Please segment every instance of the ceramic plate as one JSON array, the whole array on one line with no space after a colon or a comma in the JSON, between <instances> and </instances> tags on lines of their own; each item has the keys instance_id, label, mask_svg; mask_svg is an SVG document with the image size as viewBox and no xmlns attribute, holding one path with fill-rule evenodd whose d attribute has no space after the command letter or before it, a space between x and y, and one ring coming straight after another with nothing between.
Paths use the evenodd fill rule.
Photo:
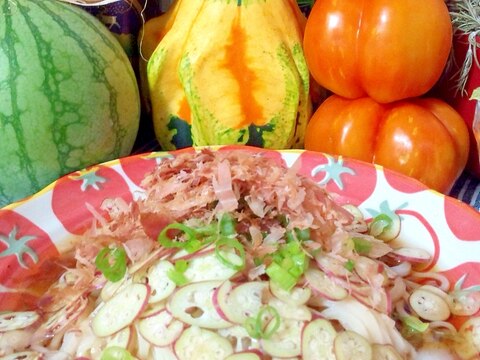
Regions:
<instances>
[{"instance_id":1,"label":"ceramic plate","mask_svg":"<svg viewBox=\"0 0 480 360\"><path fill-rule=\"evenodd\" d=\"M417 181L371 164L325 154L298 150L277 151L243 147L244 151L263 152L266 156L273 157L302 174L310 177L333 193L340 204L350 203L359 206L368 219L380 212L394 211L402 218L402 225L400 237L401 241L427 250L433 254L433 260L429 267L442 272L458 287L466 289L480 284L480 213L460 201L428 189ZM32 197L0 209L0 312L20 298L26 303L33 300L20 290L22 282L38 272L40 264L46 259L68 250L92 219L92 213L99 209L105 199L119 196L130 202L142 194L141 181L144 175L165 158L175 156L175 152L153 152L128 157L91 167L63 177ZM216 151L230 151L232 146L216 147Z\"/></svg>"}]
</instances>

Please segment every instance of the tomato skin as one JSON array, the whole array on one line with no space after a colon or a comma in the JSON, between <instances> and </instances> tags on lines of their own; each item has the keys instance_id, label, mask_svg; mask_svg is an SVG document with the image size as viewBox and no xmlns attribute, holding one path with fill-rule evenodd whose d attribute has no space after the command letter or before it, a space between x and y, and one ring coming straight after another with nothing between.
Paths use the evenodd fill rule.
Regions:
<instances>
[{"instance_id":1,"label":"tomato skin","mask_svg":"<svg viewBox=\"0 0 480 360\"><path fill-rule=\"evenodd\" d=\"M327 0L317 0L307 20L304 37L304 51L308 66L313 77L318 83L334 93L347 98L356 98L368 96L382 103L386 103L421 95L429 91L440 77L447 61L452 44L452 26L447 7L443 0L372 0L368 1L348 0L341 1Z\"/></svg>"},{"instance_id":2,"label":"tomato skin","mask_svg":"<svg viewBox=\"0 0 480 360\"><path fill-rule=\"evenodd\" d=\"M378 164L417 179L429 187L443 193L448 192L464 168L468 157L469 145L468 130L461 116L448 104L436 98L418 98L387 104L381 104L368 97L352 100L343 98L337 95L332 95L323 102L316 111L308 124L305 141L305 149L339 155Z\"/></svg>"}]
</instances>

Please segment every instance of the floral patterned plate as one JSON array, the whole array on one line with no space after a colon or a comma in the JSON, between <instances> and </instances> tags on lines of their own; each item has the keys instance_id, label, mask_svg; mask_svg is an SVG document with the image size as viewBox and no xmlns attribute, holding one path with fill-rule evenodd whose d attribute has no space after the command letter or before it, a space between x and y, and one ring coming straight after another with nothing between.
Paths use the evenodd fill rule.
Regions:
<instances>
[{"instance_id":1,"label":"floral patterned plate","mask_svg":"<svg viewBox=\"0 0 480 360\"><path fill-rule=\"evenodd\" d=\"M425 248L433 254L433 260L429 267L444 273L457 288L476 290L480 287L480 213L460 201L429 189L415 180L374 165L340 157L335 157L320 153L297 150L274 151L247 147L241 147L245 151L260 152L295 169L299 173L310 177L333 193L338 202L357 205L368 219L381 212L395 212L403 219L400 237L402 242ZM153 152L128 157L95 166L64 176L34 196L0 209L0 312L19 302L26 308L35 301L35 297L21 289L34 280L42 278L46 271L42 266L45 260L57 256L69 250L77 237L81 234L92 219L92 212L99 210L101 204L105 199L119 196L129 202L142 193L140 185L143 176L166 157L175 156L176 152ZM213 148L217 151L226 151L240 147L224 146ZM183 151L197 151L191 148Z\"/></svg>"}]
</instances>

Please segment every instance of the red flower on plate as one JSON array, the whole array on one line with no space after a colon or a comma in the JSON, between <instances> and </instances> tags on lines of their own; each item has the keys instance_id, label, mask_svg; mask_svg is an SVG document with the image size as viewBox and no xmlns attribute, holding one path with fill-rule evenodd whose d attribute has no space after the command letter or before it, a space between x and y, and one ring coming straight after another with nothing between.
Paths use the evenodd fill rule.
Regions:
<instances>
[{"instance_id":1,"label":"red flower on plate","mask_svg":"<svg viewBox=\"0 0 480 360\"><path fill-rule=\"evenodd\" d=\"M480 241L480 214L472 208L459 200L449 197L445 197L444 204L444 210L447 223L450 229L458 239L468 241Z\"/></svg>"},{"instance_id":2,"label":"red flower on plate","mask_svg":"<svg viewBox=\"0 0 480 360\"><path fill-rule=\"evenodd\" d=\"M146 174L154 170L159 161L161 157L158 153L153 152L134 156L127 157L120 159L120 164L125 173L128 177L135 185L140 186L140 185Z\"/></svg>"},{"instance_id":3,"label":"red flower on plate","mask_svg":"<svg viewBox=\"0 0 480 360\"><path fill-rule=\"evenodd\" d=\"M293 166L297 168L299 173L310 177L329 191L338 195L334 198L341 204L350 203L356 205L360 204L370 197L376 187L377 179L377 170L373 165L357 161L315 152L307 151L302 153Z\"/></svg>"},{"instance_id":4,"label":"red flower on plate","mask_svg":"<svg viewBox=\"0 0 480 360\"><path fill-rule=\"evenodd\" d=\"M399 205L392 206L389 200L385 200L378 204L378 208L366 208L365 211L370 215L366 217L367 222L369 222L378 215L384 214L393 219L397 214L400 218L399 238L402 239L402 228L415 229L415 238L411 239L416 241L409 246L415 247L420 246L421 248L430 249L431 253L431 258L429 264L422 269L425 271L434 268L438 263L440 256L440 239L436 229L422 213L411 208L409 202L407 201Z\"/></svg>"},{"instance_id":5,"label":"red flower on plate","mask_svg":"<svg viewBox=\"0 0 480 360\"><path fill-rule=\"evenodd\" d=\"M383 170L386 179L390 186L399 191L406 193L414 193L426 190L428 189L428 187L416 179L410 178L403 174L398 173L394 171L384 168Z\"/></svg>"},{"instance_id":6,"label":"red flower on plate","mask_svg":"<svg viewBox=\"0 0 480 360\"><path fill-rule=\"evenodd\" d=\"M0 210L0 283L7 287L21 288L25 285L26 286L32 277L39 272L43 262L47 259L59 256L58 251L48 234L43 230L28 219L12 210Z\"/></svg>"},{"instance_id":7,"label":"red flower on plate","mask_svg":"<svg viewBox=\"0 0 480 360\"><path fill-rule=\"evenodd\" d=\"M405 209L400 209L396 211L398 215L400 215L404 222L406 218L410 217L409 221L416 221L420 223L424 228L428 234L429 239L427 237L419 239L419 241L424 242L431 241L433 247L433 251L432 255L431 260L428 266L423 269L425 271L430 270L436 266L439 260L441 248L440 247L440 240L438 235L435 229L423 215L417 211L413 210Z\"/></svg>"},{"instance_id":8,"label":"red flower on plate","mask_svg":"<svg viewBox=\"0 0 480 360\"><path fill-rule=\"evenodd\" d=\"M55 215L68 231L75 234L82 234L91 223L92 215L92 210L96 211L102 214L101 205L105 200L119 197L123 199L127 202L133 201L133 197L129 187L125 179L116 171L112 168L103 165L99 165L80 171L71 174L58 180L53 189L52 196L52 208Z\"/></svg>"},{"instance_id":9,"label":"red flower on plate","mask_svg":"<svg viewBox=\"0 0 480 360\"><path fill-rule=\"evenodd\" d=\"M20 292L17 291L13 292L0 292L0 312L7 311L25 311L35 309L39 297L31 294L27 292Z\"/></svg>"}]
</instances>

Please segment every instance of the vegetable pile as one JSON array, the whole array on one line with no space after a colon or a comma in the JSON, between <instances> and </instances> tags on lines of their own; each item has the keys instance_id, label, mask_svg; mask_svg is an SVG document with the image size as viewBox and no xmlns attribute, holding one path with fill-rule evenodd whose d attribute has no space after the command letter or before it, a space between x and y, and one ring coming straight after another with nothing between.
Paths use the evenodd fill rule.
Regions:
<instances>
[{"instance_id":1,"label":"vegetable pile","mask_svg":"<svg viewBox=\"0 0 480 360\"><path fill-rule=\"evenodd\" d=\"M142 68L144 93L149 97L157 137L163 149L173 149L194 145L245 144L271 148L299 147L373 162L417 179L432 189L447 193L466 166L470 144L468 128L456 110L442 100L431 95L431 91L444 72L452 46L452 24L448 8L443 0L413 1L375 1L367 5L362 2L350 3L327 0L298 2L303 8L312 6L306 21L298 12L297 5L285 0L274 5L267 2L230 3L220 6L200 1L187 5L179 0L165 14L150 20L141 35L143 55L147 61ZM344 98L343 106L351 110L341 112L325 100L325 89L328 94ZM418 97L431 98L425 102L435 103L435 111L425 110ZM202 21L214 10L221 21ZM311 117L309 101L320 108ZM393 112L395 119L378 115ZM177 37L182 39L182 46L175 46ZM197 14L196 7L201 7L200 16L188 18ZM203 39L208 31L209 41ZM350 127L355 119L357 126ZM276 22L280 17L283 25Z\"/></svg>"},{"instance_id":2,"label":"vegetable pile","mask_svg":"<svg viewBox=\"0 0 480 360\"><path fill-rule=\"evenodd\" d=\"M424 111L416 98L420 96L429 98L429 92L440 78L444 70L452 44L452 25L446 4L443 0L413 1L380 1L351 3L325 0L315 2L306 24L304 40L305 56L313 78L337 97L345 98L322 103L308 124L306 149L348 156L375 163L416 178L431 188L447 194L467 163L469 144L468 129L458 113L440 99L426 100L435 102L436 112ZM331 106L335 101L350 110L341 111ZM380 116L385 113L394 115Z\"/></svg>"},{"instance_id":3,"label":"vegetable pile","mask_svg":"<svg viewBox=\"0 0 480 360\"><path fill-rule=\"evenodd\" d=\"M206 150L194 154L185 153L164 159L142 182L145 193L129 205L119 198L105 201L106 215L96 214L95 223L75 248L75 266L67 268L39 299L37 308L0 314L0 356L28 358L149 359L211 359L246 360L286 358L321 359L350 359L352 354L360 359L413 359L428 353L435 357L468 359L475 354L480 324L477 317L466 321L458 331L448 321L452 315L471 316L480 309L479 288L452 289L442 274L421 271L430 261L430 255L425 250L395 246L390 242L400 233L401 221L395 213L384 213L367 220L355 206L338 206L327 193L310 179L299 175L263 155L254 156L243 151L213 152Z\"/></svg>"}]
</instances>

